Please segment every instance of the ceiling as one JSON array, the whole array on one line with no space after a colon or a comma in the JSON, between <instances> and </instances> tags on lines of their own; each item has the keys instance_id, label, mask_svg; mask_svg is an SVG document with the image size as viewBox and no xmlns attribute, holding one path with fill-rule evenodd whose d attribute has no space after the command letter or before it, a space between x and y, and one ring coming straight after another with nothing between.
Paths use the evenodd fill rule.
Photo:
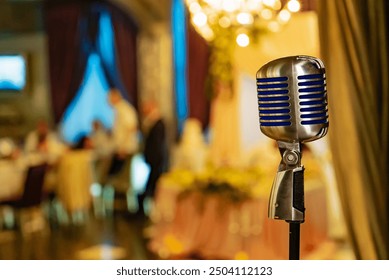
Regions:
<instances>
[{"instance_id":1,"label":"ceiling","mask_svg":"<svg viewBox=\"0 0 389 280\"><path fill-rule=\"evenodd\" d=\"M0 37L6 36L19 33L26 33L30 32L43 31L44 27L43 20L43 3L48 0L0 0ZM170 15L171 0L107 0L115 4L131 15L141 28L147 29L151 24L149 23L160 22L164 22L169 21ZM302 3L303 11L314 10L316 6L316 0L300 0ZM62 0L49 0L51 1L60 1Z\"/></svg>"},{"instance_id":2,"label":"ceiling","mask_svg":"<svg viewBox=\"0 0 389 280\"><path fill-rule=\"evenodd\" d=\"M140 26L147 29L148 26L150 26L150 23L168 21L170 18L170 14L171 0L108 0L111 2L116 4L131 15Z\"/></svg>"},{"instance_id":3,"label":"ceiling","mask_svg":"<svg viewBox=\"0 0 389 280\"><path fill-rule=\"evenodd\" d=\"M48 0L0 0L0 37L4 37L20 33L25 33L43 31L44 27L43 18L43 3ZM114 3L130 14L141 27L147 28L151 22L169 20L170 6L171 0L108 0L113 3ZM59 0L50 0L53 1L61 1Z\"/></svg>"}]
</instances>

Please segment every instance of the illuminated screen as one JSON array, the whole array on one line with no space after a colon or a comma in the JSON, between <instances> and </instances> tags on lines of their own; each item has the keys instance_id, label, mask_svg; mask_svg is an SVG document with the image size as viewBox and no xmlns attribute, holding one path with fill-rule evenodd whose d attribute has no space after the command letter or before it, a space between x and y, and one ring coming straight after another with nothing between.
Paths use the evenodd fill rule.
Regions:
<instances>
[{"instance_id":1,"label":"illuminated screen","mask_svg":"<svg viewBox=\"0 0 389 280\"><path fill-rule=\"evenodd\" d=\"M15 91L19 91L23 90L26 84L26 61L24 55L0 55L0 90Z\"/></svg>"}]
</instances>

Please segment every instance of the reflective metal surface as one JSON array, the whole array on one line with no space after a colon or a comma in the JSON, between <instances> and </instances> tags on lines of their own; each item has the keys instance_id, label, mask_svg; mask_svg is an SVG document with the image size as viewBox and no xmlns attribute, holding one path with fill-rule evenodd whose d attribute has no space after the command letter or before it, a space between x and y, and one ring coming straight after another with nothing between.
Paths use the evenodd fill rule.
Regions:
<instances>
[{"instance_id":1,"label":"reflective metal surface","mask_svg":"<svg viewBox=\"0 0 389 280\"><path fill-rule=\"evenodd\" d=\"M301 143L312 141L322 137L328 132L328 114L325 69L323 64L319 59L308 56L294 56L281 58L270 62L263 66L257 73L257 88L260 129L267 136L277 141L282 158L273 184L269 203L268 216L273 219L277 219L300 223L304 222L304 168L301 164Z\"/></svg>"},{"instance_id":2,"label":"reflective metal surface","mask_svg":"<svg viewBox=\"0 0 389 280\"><path fill-rule=\"evenodd\" d=\"M279 147L282 159L272 186L268 208L268 218L275 219L285 220L289 222L304 222L304 185L303 178L304 168L301 164L301 158L300 143L278 142ZM300 181L298 178L300 175Z\"/></svg>"},{"instance_id":3,"label":"reflective metal surface","mask_svg":"<svg viewBox=\"0 0 389 280\"><path fill-rule=\"evenodd\" d=\"M322 137L327 133L328 127L328 115L326 85L325 70L323 63L317 58L306 56L292 56L278 59L270 62L263 66L257 73L257 82L259 117L261 131L270 138L280 141L293 142L308 142Z\"/></svg>"}]
</instances>

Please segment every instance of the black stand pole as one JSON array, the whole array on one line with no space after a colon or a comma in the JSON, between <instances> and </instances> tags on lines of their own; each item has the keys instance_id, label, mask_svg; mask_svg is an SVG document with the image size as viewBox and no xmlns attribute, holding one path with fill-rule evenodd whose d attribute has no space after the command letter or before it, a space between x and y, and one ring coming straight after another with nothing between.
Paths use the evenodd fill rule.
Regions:
<instances>
[{"instance_id":1,"label":"black stand pole","mask_svg":"<svg viewBox=\"0 0 389 280\"><path fill-rule=\"evenodd\" d=\"M289 225L290 226L289 233L289 260L299 260L300 252L300 223L296 222L290 222Z\"/></svg>"}]
</instances>

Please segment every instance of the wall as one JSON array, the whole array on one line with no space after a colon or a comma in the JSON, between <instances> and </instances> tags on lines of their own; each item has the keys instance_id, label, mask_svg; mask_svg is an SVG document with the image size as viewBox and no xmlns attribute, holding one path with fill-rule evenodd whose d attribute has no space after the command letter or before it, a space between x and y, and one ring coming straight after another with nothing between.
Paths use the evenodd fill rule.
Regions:
<instances>
[{"instance_id":1,"label":"wall","mask_svg":"<svg viewBox=\"0 0 389 280\"><path fill-rule=\"evenodd\" d=\"M48 60L47 53L46 38L43 32L38 32L34 33L14 35L0 39L0 52L22 52L28 55L28 72L29 86L27 91L19 95L12 95L8 94L0 97L0 138L5 136L19 138L24 136L34 125L37 118L44 117L50 119L51 114L49 94Z\"/></svg>"},{"instance_id":2,"label":"wall","mask_svg":"<svg viewBox=\"0 0 389 280\"><path fill-rule=\"evenodd\" d=\"M235 79L236 81L235 88L237 113L239 129L240 133L237 133L241 144L241 155L247 155L258 146L271 140L260 132L257 104L256 79L256 73L262 65L274 59L286 56L301 55L308 55L320 58L319 39L319 34L317 16L315 12L305 12L294 15L288 25L280 33L271 33L263 35L257 44L253 44L245 48L236 47L235 55L234 59L236 71ZM342 238L346 235L346 231L343 220L331 158L331 151L329 150L328 137L325 137L317 141L312 142L308 144L318 159L322 169L325 180L328 210L328 233L330 237ZM329 93L329 97L334 93Z\"/></svg>"},{"instance_id":3,"label":"wall","mask_svg":"<svg viewBox=\"0 0 389 280\"><path fill-rule=\"evenodd\" d=\"M151 31L147 30L142 30L138 37L138 77L139 103L149 99L155 100L159 105L163 116L167 126L168 138L169 143L173 143L175 138L176 124L175 116L172 67L172 40L169 22L157 22L152 24Z\"/></svg>"},{"instance_id":4,"label":"wall","mask_svg":"<svg viewBox=\"0 0 389 280\"><path fill-rule=\"evenodd\" d=\"M255 76L260 67L266 63L277 58L302 54L320 57L317 16L315 12L305 12L296 14L292 17L289 23L278 33L267 33L262 35L256 44L250 44L247 48L237 47L234 54L234 61L236 70L235 81L235 91L239 98L237 99L238 113L240 121L240 128L241 146L244 152L254 147L256 142L268 140L259 132L259 126L257 105L256 84Z\"/></svg>"},{"instance_id":5,"label":"wall","mask_svg":"<svg viewBox=\"0 0 389 280\"><path fill-rule=\"evenodd\" d=\"M235 65L238 71L247 73L254 77L258 69L264 64L269 61L280 57L303 54L319 57L320 52L319 47L319 38L317 16L315 12L305 12L293 15L289 23L278 33L271 33L271 32L264 34L258 38L258 42L251 44L245 48L237 47L235 51Z\"/></svg>"}]
</instances>

